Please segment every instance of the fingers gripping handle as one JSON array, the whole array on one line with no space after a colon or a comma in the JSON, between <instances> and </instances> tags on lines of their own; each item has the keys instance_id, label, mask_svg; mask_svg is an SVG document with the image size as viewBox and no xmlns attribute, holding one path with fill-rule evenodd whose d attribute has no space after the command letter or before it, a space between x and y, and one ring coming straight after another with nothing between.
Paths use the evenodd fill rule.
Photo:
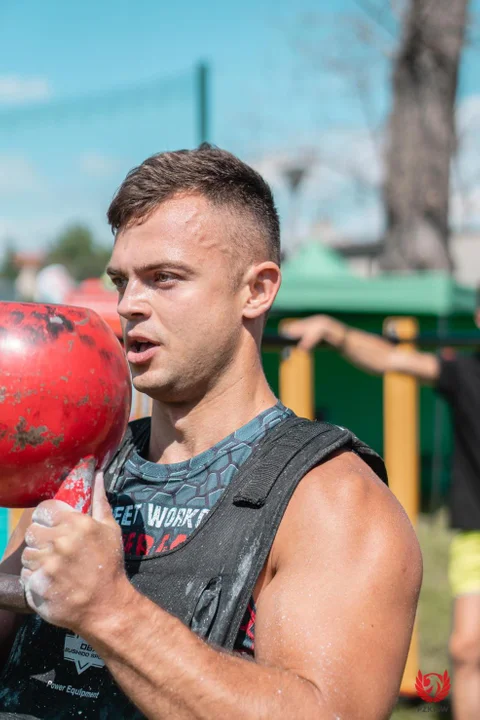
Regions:
<instances>
[{"instance_id":1,"label":"fingers gripping handle","mask_svg":"<svg viewBox=\"0 0 480 720\"><path fill-rule=\"evenodd\" d=\"M68 504L75 510L86 514L90 512L91 507L96 460L92 455L82 459L69 474L62 484L55 496L55 500L60 500ZM26 601L24 589L18 576L0 573L0 610L6 610L18 613L33 613Z\"/></svg>"},{"instance_id":2,"label":"fingers gripping handle","mask_svg":"<svg viewBox=\"0 0 480 720\"><path fill-rule=\"evenodd\" d=\"M82 459L69 474L62 484L55 496L55 500L60 500L70 505L73 509L86 514L90 513L92 499L93 485L96 463L95 459L92 455Z\"/></svg>"}]
</instances>

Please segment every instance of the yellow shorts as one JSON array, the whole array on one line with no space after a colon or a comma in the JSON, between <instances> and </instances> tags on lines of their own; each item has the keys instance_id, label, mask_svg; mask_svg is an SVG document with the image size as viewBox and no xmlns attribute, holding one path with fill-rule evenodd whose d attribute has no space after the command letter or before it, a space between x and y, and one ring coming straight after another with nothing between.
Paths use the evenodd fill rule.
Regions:
<instances>
[{"instance_id":1,"label":"yellow shorts","mask_svg":"<svg viewBox=\"0 0 480 720\"><path fill-rule=\"evenodd\" d=\"M453 596L475 593L480 593L480 531L461 531L455 536L450 545L449 571L449 580Z\"/></svg>"}]
</instances>

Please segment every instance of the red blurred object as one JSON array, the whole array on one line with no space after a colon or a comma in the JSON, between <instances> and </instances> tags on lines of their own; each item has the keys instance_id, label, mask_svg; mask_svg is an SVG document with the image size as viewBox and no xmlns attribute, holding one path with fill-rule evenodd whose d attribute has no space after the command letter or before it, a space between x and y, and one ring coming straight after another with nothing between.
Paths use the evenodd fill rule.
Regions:
<instances>
[{"instance_id":1,"label":"red blurred object","mask_svg":"<svg viewBox=\"0 0 480 720\"><path fill-rule=\"evenodd\" d=\"M69 474L68 480L61 491L65 493L69 485L76 503L86 506L88 498L83 502L81 494L86 475L92 475L89 457L94 456L97 468L105 465L112 456L124 433L128 422L131 400L131 379L124 352L113 332L96 313L86 308L33 303L0 302L0 507L31 507L43 500L53 497ZM85 472L78 471L72 480L72 472L82 461Z\"/></svg>"}]
</instances>

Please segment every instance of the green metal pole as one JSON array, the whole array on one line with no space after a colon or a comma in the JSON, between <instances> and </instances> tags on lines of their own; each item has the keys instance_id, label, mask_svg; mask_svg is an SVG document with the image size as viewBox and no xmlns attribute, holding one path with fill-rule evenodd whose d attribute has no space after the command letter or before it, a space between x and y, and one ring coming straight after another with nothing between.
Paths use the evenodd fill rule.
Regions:
<instances>
[{"instance_id":1,"label":"green metal pole","mask_svg":"<svg viewBox=\"0 0 480 720\"><path fill-rule=\"evenodd\" d=\"M209 79L210 71L209 66L204 61L198 64L197 72L198 104L198 134L199 144L209 141Z\"/></svg>"}]
</instances>

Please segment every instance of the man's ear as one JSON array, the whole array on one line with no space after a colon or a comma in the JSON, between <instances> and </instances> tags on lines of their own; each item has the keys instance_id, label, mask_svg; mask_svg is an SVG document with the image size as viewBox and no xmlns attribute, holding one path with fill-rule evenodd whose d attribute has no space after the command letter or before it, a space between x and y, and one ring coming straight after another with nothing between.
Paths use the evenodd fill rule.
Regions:
<instances>
[{"instance_id":1,"label":"man's ear","mask_svg":"<svg viewBox=\"0 0 480 720\"><path fill-rule=\"evenodd\" d=\"M247 295L243 309L243 316L248 319L254 319L267 313L270 309L275 299L281 283L281 274L279 266L272 262L268 261L251 267L248 272L245 282L245 286Z\"/></svg>"}]
</instances>

